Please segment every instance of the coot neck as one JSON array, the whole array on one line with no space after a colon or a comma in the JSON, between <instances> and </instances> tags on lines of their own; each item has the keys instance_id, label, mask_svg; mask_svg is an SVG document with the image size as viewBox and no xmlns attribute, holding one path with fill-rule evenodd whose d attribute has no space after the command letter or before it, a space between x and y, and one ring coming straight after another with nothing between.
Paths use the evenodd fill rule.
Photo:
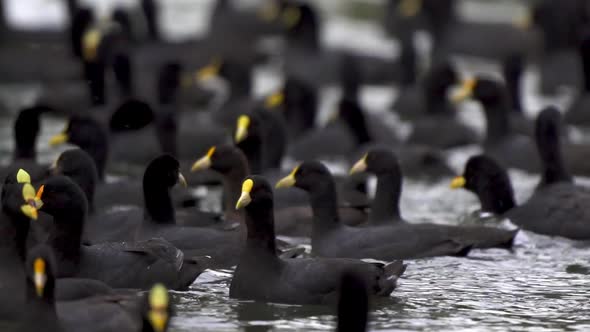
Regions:
<instances>
[{"instance_id":1,"label":"coot neck","mask_svg":"<svg viewBox=\"0 0 590 332\"><path fill-rule=\"evenodd\" d=\"M510 184L493 181L496 183L494 188L490 188L490 190L485 190L478 194L482 209L482 211L491 212L501 215L507 212L516 206L516 205L512 188Z\"/></svg>"},{"instance_id":2,"label":"coot neck","mask_svg":"<svg viewBox=\"0 0 590 332\"><path fill-rule=\"evenodd\" d=\"M98 176L100 182L104 182L105 172L106 165L108 157L108 138L106 133L102 128L96 132L95 140L83 143L78 145L79 147L90 155L94 161L96 165Z\"/></svg>"},{"instance_id":3,"label":"coot neck","mask_svg":"<svg viewBox=\"0 0 590 332\"><path fill-rule=\"evenodd\" d=\"M277 259L277 248L276 250L274 223L273 204L272 200L266 200L260 203L254 202L245 209L245 215L244 217L247 229L246 252L260 254L263 255L258 258L269 257Z\"/></svg>"},{"instance_id":4,"label":"coot neck","mask_svg":"<svg viewBox=\"0 0 590 332\"><path fill-rule=\"evenodd\" d=\"M313 224L312 226L313 234L320 234L337 228L341 226L337 207L337 194L334 182L331 178L329 181L324 181L315 185L313 189L309 191L310 200L313 216Z\"/></svg>"},{"instance_id":5,"label":"coot neck","mask_svg":"<svg viewBox=\"0 0 590 332\"><path fill-rule=\"evenodd\" d=\"M365 116L362 110L357 97L353 96L349 97L347 96L341 101L340 106L341 111L347 112L348 114L343 116L343 120L351 131L354 136L356 140L358 145L362 145L371 142L371 137L367 125Z\"/></svg>"},{"instance_id":6,"label":"coot neck","mask_svg":"<svg viewBox=\"0 0 590 332\"><path fill-rule=\"evenodd\" d=\"M522 74L520 71L506 75L506 81L507 89L509 94L511 107L512 111L521 114L523 113L523 109L521 97L520 84L520 78Z\"/></svg>"},{"instance_id":7,"label":"coot neck","mask_svg":"<svg viewBox=\"0 0 590 332\"><path fill-rule=\"evenodd\" d=\"M391 224L393 222L398 222L402 221L399 207L402 184L401 177L393 171L382 173L377 175L377 187L375 197L371 205L371 209L369 215L369 223L375 225Z\"/></svg>"},{"instance_id":8,"label":"coot neck","mask_svg":"<svg viewBox=\"0 0 590 332\"><path fill-rule=\"evenodd\" d=\"M84 62L84 75L86 79L90 93L91 99L91 105L98 107L106 105L106 81L105 65L103 61L99 60L95 62Z\"/></svg>"},{"instance_id":9,"label":"coot neck","mask_svg":"<svg viewBox=\"0 0 590 332\"><path fill-rule=\"evenodd\" d=\"M508 113L508 105L505 98L501 98L494 101L489 101L483 102L484 111L487 125L486 134L486 144L491 144L501 140L508 136L511 132L510 123Z\"/></svg>"},{"instance_id":10,"label":"coot neck","mask_svg":"<svg viewBox=\"0 0 590 332\"><path fill-rule=\"evenodd\" d=\"M442 84L437 84L434 82L430 82L426 81L423 88L424 97L423 97L426 102L427 108L427 113L434 115L443 115L455 116L454 107L448 100L447 94L447 90L449 86Z\"/></svg>"},{"instance_id":11,"label":"coot neck","mask_svg":"<svg viewBox=\"0 0 590 332\"><path fill-rule=\"evenodd\" d=\"M178 146L177 142L178 132L178 124L176 110L176 106L167 104L160 107L161 112L156 119L156 133L160 147L163 153L176 157L178 156Z\"/></svg>"},{"instance_id":12,"label":"coot neck","mask_svg":"<svg viewBox=\"0 0 590 332\"><path fill-rule=\"evenodd\" d=\"M584 81L584 85L585 93L590 93L590 41L584 41L580 47L580 51L582 58L583 69Z\"/></svg>"},{"instance_id":13,"label":"coot neck","mask_svg":"<svg viewBox=\"0 0 590 332\"><path fill-rule=\"evenodd\" d=\"M158 8L154 0L143 0L141 4L143 12L145 17L149 38L153 41L160 41L160 33L157 20Z\"/></svg>"},{"instance_id":14,"label":"coot neck","mask_svg":"<svg viewBox=\"0 0 590 332\"><path fill-rule=\"evenodd\" d=\"M300 22L294 27L289 30L287 34L287 38L290 46L293 47L316 52L320 51L319 36L319 25L315 13L312 12L304 14Z\"/></svg>"},{"instance_id":15,"label":"coot neck","mask_svg":"<svg viewBox=\"0 0 590 332\"><path fill-rule=\"evenodd\" d=\"M3 262L9 262L14 260L17 256L21 263L22 262L26 261L27 239L30 227L30 221L26 218L18 216L12 216L3 212L0 216L0 257Z\"/></svg>"},{"instance_id":16,"label":"coot neck","mask_svg":"<svg viewBox=\"0 0 590 332\"><path fill-rule=\"evenodd\" d=\"M224 214L226 218L231 217L236 215L235 204L238 200L241 194L241 188L242 182L245 177L250 174L248 168L247 163L244 159L240 165L235 167L229 172L225 174L223 182L224 192Z\"/></svg>"},{"instance_id":17,"label":"coot neck","mask_svg":"<svg viewBox=\"0 0 590 332\"><path fill-rule=\"evenodd\" d=\"M129 98L134 96L133 76L132 67L131 61L128 55L124 53L118 53L114 56L112 65L118 87L120 94L122 98Z\"/></svg>"},{"instance_id":18,"label":"coot neck","mask_svg":"<svg viewBox=\"0 0 590 332\"><path fill-rule=\"evenodd\" d=\"M158 178L146 172L143 182L144 200L144 212L147 219L157 224L176 224L174 206L170 195L168 186L157 182Z\"/></svg>"},{"instance_id":19,"label":"coot neck","mask_svg":"<svg viewBox=\"0 0 590 332\"><path fill-rule=\"evenodd\" d=\"M250 68L245 65L236 65L231 67L225 75L224 75L229 85L231 96L234 98L249 97L251 94L253 84L252 79Z\"/></svg>"},{"instance_id":20,"label":"coot neck","mask_svg":"<svg viewBox=\"0 0 590 332\"><path fill-rule=\"evenodd\" d=\"M555 132L551 133L546 132L536 133L536 141L537 149L541 158L543 166L543 170L542 177L538 186L540 188L556 183L563 182L574 183L571 175L568 171L563 158L561 150L561 143L559 135L559 129Z\"/></svg>"},{"instance_id":21,"label":"coot neck","mask_svg":"<svg viewBox=\"0 0 590 332\"><path fill-rule=\"evenodd\" d=\"M17 145L13 153L13 159L16 160L36 160L36 149L33 142L33 145L22 145L17 143Z\"/></svg>"},{"instance_id":22,"label":"coot neck","mask_svg":"<svg viewBox=\"0 0 590 332\"><path fill-rule=\"evenodd\" d=\"M402 37L401 43L402 45L400 58L401 70L401 77L400 84L406 87L414 85L416 83L417 73L417 55L413 43L413 34L405 35L405 33Z\"/></svg>"},{"instance_id":23,"label":"coot neck","mask_svg":"<svg viewBox=\"0 0 590 332\"><path fill-rule=\"evenodd\" d=\"M75 208L71 207L62 213L54 213L53 218L55 226L49 237L48 242L53 249L58 262L61 262L58 267L60 277L70 277L75 275L78 271L81 258L82 233L85 220L85 213L82 208Z\"/></svg>"},{"instance_id":24,"label":"coot neck","mask_svg":"<svg viewBox=\"0 0 590 332\"><path fill-rule=\"evenodd\" d=\"M249 168L252 174L261 174L264 170L262 165L263 155L262 142L261 138L256 135L251 135L243 141L237 145L240 149L246 156ZM244 179L242 178L240 181Z\"/></svg>"}]
</instances>

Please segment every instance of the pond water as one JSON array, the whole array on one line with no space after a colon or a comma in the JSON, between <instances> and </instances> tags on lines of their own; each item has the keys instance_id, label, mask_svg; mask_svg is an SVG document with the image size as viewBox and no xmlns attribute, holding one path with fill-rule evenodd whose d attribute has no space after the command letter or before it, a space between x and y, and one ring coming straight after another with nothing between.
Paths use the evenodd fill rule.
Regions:
<instances>
[{"instance_id":1,"label":"pond water","mask_svg":"<svg viewBox=\"0 0 590 332\"><path fill-rule=\"evenodd\" d=\"M590 330L590 268L588 244L553 238L522 232L518 238L516 247L512 251L500 250L475 251L467 258L439 258L411 261L392 296L374 304L371 314L371 330L378 331L583 331ZM244 302L228 299L231 271L208 271L198 279L188 292L174 293L177 300L176 314L171 331L316 331L334 329L334 308L311 306L293 306ZM438 183L425 183L405 181L402 202L402 213L407 219L417 222L459 223L479 207L475 197L465 192L450 190L449 179ZM330 18L329 39L336 41L343 34L358 33L358 40L377 41L382 37L376 28L366 24L357 25L338 17ZM390 88L367 87L364 91L363 100L371 112L380 112L399 127L395 118L383 112L384 108L396 95ZM63 120L50 119L43 122L43 132L39 144L41 159L46 162L56 157L60 150L50 149L45 143L48 137L63 128ZM536 177L520 172L510 172L518 200L523 201L529 196L537 181ZM3 87L0 96L11 96L10 105L26 104L35 94L36 86L18 87ZM10 120L3 117L0 121L0 161L7 162L12 148ZM466 159L479 150L474 147L453 151L447 156L458 173ZM533 95L530 86L534 84L534 73L527 75L526 104L533 110L548 101ZM264 92L277 81L271 71L260 70L257 91ZM464 120L482 130L481 112L469 111ZM323 114L329 113L337 92L326 89ZM170 1L172 7L187 8L191 1ZM209 5L211 1L191 2L198 9ZM468 70L481 68L476 66L465 66ZM395 47L395 43L389 42L386 47ZM371 44L383 46L380 42L367 42Z\"/></svg>"}]
</instances>

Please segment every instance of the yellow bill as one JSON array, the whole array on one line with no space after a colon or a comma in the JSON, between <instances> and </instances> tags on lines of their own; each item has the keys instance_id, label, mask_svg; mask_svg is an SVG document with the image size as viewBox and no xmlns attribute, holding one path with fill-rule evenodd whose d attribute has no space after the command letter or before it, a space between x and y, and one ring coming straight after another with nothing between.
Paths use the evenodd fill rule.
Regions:
<instances>
[{"instance_id":1,"label":"yellow bill","mask_svg":"<svg viewBox=\"0 0 590 332\"><path fill-rule=\"evenodd\" d=\"M363 172L365 172L367 168L367 163L366 161L368 154L365 154L361 159L356 162L350 170L349 174L351 175Z\"/></svg>"},{"instance_id":2,"label":"yellow bill","mask_svg":"<svg viewBox=\"0 0 590 332\"><path fill-rule=\"evenodd\" d=\"M466 179L462 176L456 176L451 182L450 186L452 189L456 189L463 188L466 184Z\"/></svg>"},{"instance_id":3,"label":"yellow bill","mask_svg":"<svg viewBox=\"0 0 590 332\"><path fill-rule=\"evenodd\" d=\"M234 139L236 143L239 143L246 139L248 135L248 129L250 125L251 121L250 117L246 115L240 115L237 121L237 126Z\"/></svg>"},{"instance_id":4,"label":"yellow bill","mask_svg":"<svg viewBox=\"0 0 590 332\"><path fill-rule=\"evenodd\" d=\"M469 79L464 80L458 92L453 95L452 97L452 101L456 103L463 101L471 97L477 83L477 79L471 78Z\"/></svg>"},{"instance_id":5,"label":"yellow bill","mask_svg":"<svg viewBox=\"0 0 590 332\"><path fill-rule=\"evenodd\" d=\"M55 146L63 144L67 142L68 142L69 138L68 134L65 133L61 133L54 136L49 140L49 145L51 146Z\"/></svg>"},{"instance_id":6,"label":"yellow bill","mask_svg":"<svg viewBox=\"0 0 590 332\"><path fill-rule=\"evenodd\" d=\"M282 105L284 101L285 97L283 93L281 92L277 92L272 94L265 99L265 108L270 109L272 109Z\"/></svg>"},{"instance_id":7,"label":"yellow bill","mask_svg":"<svg viewBox=\"0 0 590 332\"><path fill-rule=\"evenodd\" d=\"M87 61L92 61L96 60L98 53L98 49L102 38L102 34L100 30L96 28L91 29L84 34L82 43L83 45L83 58Z\"/></svg>"},{"instance_id":8,"label":"yellow bill","mask_svg":"<svg viewBox=\"0 0 590 332\"><path fill-rule=\"evenodd\" d=\"M196 80L199 82L204 82L214 77L218 76L219 72L220 71L222 62L218 59L214 59L210 64L204 67L197 71L196 76Z\"/></svg>"},{"instance_id":9,"label":"yellow bill","mask_svg":"<svg viewBox=\"0 0 590 332\"><path fill-rule=\"evenodd\" d=\"M236 204L236 210L242 209L250 204L252 200L250 194L254 184L253 180L249 179L248 179L243 182L241 195Z\"/></svg>"},{"instance_id":10,"label":"yellow bill","mask_svg":"<svg viewBox=\"0 0 590 332\"><path fill-rule=\"evenodd\" d=\"M293 187L296 183L295 175L297 172L300 166L296 166L291 172L289 175L280 180L276 183L275 188L279 189L280 188L286 188Z\"/></svg>"},{"instance_id":11,"label":"yellow bill","mask_svg":"<svg viewBox=\"0 0 590 332\"><path fill-rule=\"evenodd\" d=\"M207 169L211 167L211 158L215 152L216 148L215 145L208 150L207 154L198 160L193 164L191 168L191 172L193 172Z\"/></svg>"}]
</instances>

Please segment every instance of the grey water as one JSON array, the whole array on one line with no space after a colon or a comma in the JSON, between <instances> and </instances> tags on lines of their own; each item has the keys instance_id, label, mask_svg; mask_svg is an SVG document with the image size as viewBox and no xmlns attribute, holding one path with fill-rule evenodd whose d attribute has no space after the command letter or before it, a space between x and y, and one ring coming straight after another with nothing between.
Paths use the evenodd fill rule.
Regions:
<instances>
[{"instance_id":1,"label":"grey water","mask_svg":"<svg viewBox=\"0 0 590 332\"><path fill-rule=\"evenodd\" d=\"M468 258L440 258L408 261L408 268L391 296L374 303L370 317L370 330L378 331L590 331L590 244L521 232L513 251L499 250L474 251ZM170 331L312 331L333 330L335 325L334 308L317 306L295 306L238 301L228 298L232 272L214 270L205 273L199 277L188 292L175 292L176 310ZM472 195L463 191L454 191L449 188L450 178L436 184L404 180L402 207L403 216L414 222L460 223L469 221L472 212L477 210L478 202ZM385 40L377 28L369 23L352 21L341 16L340 12L335 16L329 16L325 41L333 44L349 39L351 33L357 34L355 40L363 40L361 49L395 49L395 43ZM379 113L397 129L406 129L396 118L385 111L388 103L395 98L396 91L387 87L365 87L362 100L370 112ZM14 108L31 103L37 91L37 86L0 87L0 98L3 104ZM62 150L47 147L47 138L61 130L65 122L58 119L43 119L42 136L38 144L41 161L52 161ZM521 203L531 194L538 177L520 172L510 172L518 199ZM11 118L0 118L0 164L8 161L12 150ZM535 75L533 69L527 74L525 104L532 113L546 102L555 102L562 105L562 100L540 98L533 93ZM270 92L279 80L272 69L262 68L257 73L257 92ZM479 151L474 147L455 150L448 154L449 160L459 173L467 157ZM210 5L211 1L199 0L170 0L172 14L186 8L201 9ZM481 112L468 104L462 118L471 125L482 130ZM338 92L332 88L324 91L323 115L329 113ZM479 64L465 66L465 71L484 70ZM347 165L336 164L335 170L343 172ZM467 7L467 11L479 12L471 7Z\"/></svg>"}]
</instances>

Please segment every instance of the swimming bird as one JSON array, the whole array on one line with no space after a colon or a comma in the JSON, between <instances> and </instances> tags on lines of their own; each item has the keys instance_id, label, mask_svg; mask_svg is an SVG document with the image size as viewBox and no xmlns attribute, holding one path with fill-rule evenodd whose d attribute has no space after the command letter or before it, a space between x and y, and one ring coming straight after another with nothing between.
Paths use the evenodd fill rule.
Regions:
<instances>
[{"instance_id":1,"label":"swimming bird","mask_svg":"<svg viewBox=\"0 0 590 332\"><path fill-rule=\"evenodd\" d=\"M351 270L357 272L370 286L372 296L388 296L395 289L397 280L406 268L400 261L387 264L377 263L373 264L351 259L330 259L320 258L298 259L282 259L278 257L275 243L272 188L264 178L257 176L249 176L244 180L240 197L236 204L236 209L244 209L248 234L246 244L230 286L230 297L246 300L294 304L312 304L331 303L336 301L341 276L344 271Z\"/></svg>"},{"instance_id":2,"label":"swimming bird","mask_svg":"<svg viewBox=\"0 0 590 332\"><path fill-rule=\"evenodd\" d=\"M404 259L451 255L466 255L471 249L473 245L437 232L422 232L411 226L401 223L395 227L352 227L346 226L341 223L336 204L337 198L334 181L328 169L322 164L318 162L305 162L293 169L291 173L276 184L277 188L297 187L307 192L313 213L313 219L311 239L313 254L322 257L370 258L382 260Z\"/></svg>"},{"instance_id":3,"label":"swimming bird","mask_svg":"<svg viewBox=\"0 0 590 332\"><path fill-rule=\"evenodd\" d=\"M382 119L367 114L361 103L360 96L360 70L357 61L351 57L346 57L340 69L341 75L340 83L343 93L336 107L336 117L324 128L319 128L304 135L290 144L288 154L296 160L311 160L325 158L340 158L348 156L358 150L363 146L373 143L381 143L395 146L399 145L399 140L391 129L383 123Z\"/></svg>"},{"instance_id":4,"label":"swimming bird","mask_svg":"<svg viewBox=\"0 0 590 332\"><path fill-rule=\"evenodd\" d=\"M30 250L25 266L26 276L26 294L27 304L23 319L22 331L38 331L41 325L44 330L53 332L62 331L111 331L115 329L123 331L136 331L140 326L139 317L134 317L130 310L121 303L124 299L119 300L116 296L95 297L71 302L56 302L57 267L54 256L50 248L45 245L38 245ZM127 301L136 301L134 298Z\"/></svg>"},{"instance_id":5,"label":"swimming bird","mask_svg":"<svg viewBox=\"0 0 590 332\"><path fill-rule=\"evenodd\" d=\"M223 207L225 223L241 223L243 217L241 213L236 212L233 204L239 198L241 191L241 185L244 178L250 173L248 163L244 154L238 147L225 145L211 147L207 154L196 161L193 165L191 171L199 171L210 169L218 172L223 175ZM279 198L284 202L280 205L274 205L275 211L275 215L279 216L275 224L276 232L281 235L294 236L307 236L310 232L312 214L310 208L305 205L299 205L299 194L295 200L291 193L287 193ZM339 210L343 217L343 222L352 224L356 224L359 219L363 219L365 215L364 211L358 209L353 207L340 207Z\"/></svg>"},{"instance_id":6,"label":"swimming bird","mask_svg":"<svg viewBox=\"0 0 590 332\"><path fill-rule=\"evenodd\" d=\"M269 96L265 101L265 105L274 110L278 108L279 113L283 116L285 123L289 124L286 128L290 142L299 137L308 131L313 129L315 125L318 108L318 93L308 84L294 77L287 77L281 90Z\"/></svg>"},{"instance_id":7,"label":"swimming bird","mask_svg":"<svg viewBox=\"0 0 590 332\"><path fill-rule=\"evenodd\" d=\"M448 99L448 91L458 82L458 75L451 63L445 61L434 65L420 82L401 91L392 108L403 118L409 120L413 124L412 132L406 142L445 149L477 143L478 137L475 131L460 121L457 116L457 110L454 104Z\"/></svg>"},{"instance_id":8,"label":"swimming bird","mask_svg":"<svg viewBox=\"0 0 590 332\"><path fill-rule=\"evenodd\" d=\"M515 132L512 127L510 113L512 112L509 98L505 86L500 82L491 78L479 74L477 77L464 80L461 85L461 89L453 97L456 103L464 100L470 98L480 103L483 109L486 120L486 136L483 146L486 153L496 159L505 167L511 167L535 173L540 171L540 163L534 142L530 137Z\"/></svg>"},{"instance_id":9,"label":"swimming bird","mask_svg":"<svg viewBox=\"0 0 590 332\"><path fill-rule=\"evenodd\" d=\"M36 146L41 124L41 117L43 113L51 112L51 109L43 105L36 105L21 110L16 117L13 126L13 133L14 147L11 164L0 168L0 179L4 179L8 175L17 172L20 168L28 170L33 182L43 179L48 174L47 165L40 165L37 161L37 148Z\"/></svg>"},{"instance_id":10,"label":"swimming bird","mask_svg":"<svg viewBox=\"0 0 590 332\"><path fill-rule=\"evenodd\" d=\"M540 40L535 31L523 29L514 24L499 22L475 22L462 19L458 13L459 1L453 0L391 0L388 8L390 12L386 24L393 27L401 26L401 30L391 32L403 38L419 30L426 30L433 39L433 58L452 55L464 55L493 60L501 59L507 55L513 53L528 54L533 53L540 48ZM390 23L389 20L399 20L401 24ZM488 43L489 39L496 43Z\"/></svg>"},{"instance_id":11,"label":"swimming bird","mask_svg":"<svg viewBox=\"0 0 590 332\"><path fill-rule=\"evenodd\" d=\"M372 149L351 168L350 174L355 174L361 172L368 172L377 176L377 190L370 208L367 221L364 225L375 227L408 223L401 215L400 206L400 200L402 188L402 172L395 154L389 150L383 149ZM474 248L511 248L515 237L518 231L509 231L491 227L475 226L465 226L445 225L426 223L411 223L406 227L415 227L417 232L427 236L428 232L439 233L473 245Z\"/></svg>"},{"instance_id":12,"label":"swimming bird","mask_svg":"<svg viewBox=\"0 0 590 332\"><path fill-rule=\"evenodd\" d=\"M12 174L4 179L2 189L1 198L2 208L0 216L0 229L3 235L0 242L0 256L4 265L0 271L0 276L3 281L0 285L0 290L3 295L0 304L0 320L14 320L22 314L25 303L24 298L24 283L25 277L23 267L23 263L26 258L27 246L27 238L29 234L30 225L27 219L22 217L21 209L29 204L26 199L35 199L35 193L30 183L30 175L22 172Z\"/></svg>"},{"instance_id":13,"label":"swimming bird","mask_svg":"<svg viewBox=\"0 0 590 332\"><path fill-rule=\"evenodd\" d=\"M584 0L566 0L558 3L548 0L544 0L535 3L525 19L525 27L534 28L541 32L542 48L537 56L537 64L539 71L539 84L540 92L544 94L556 94L560 88L567 87L577 90L584 88L583 60L578 49L580 40L583 36L588 23L587 4Z\"/></svg>"},{"instance_id":14,"label":"swimming bird","mask_svg":"<svg viewBox=\"0 0 590 332\"><path fill-rule=\"evenodd\" d=\"M40 188L36 197L43 204L32 204L22 213L35 220L39 210L53 217L54 227L47 242L53 249L56 256L58 277L76 277L100 280L114 288L147 288L160 281L174 289L186 289L206 267L202 261L185 258L182 252L163 239L152 239L130 243L108 243L90 246L82 245L82 233L88 210L88 205L85 195L79 187L67 177L56 176L46 180Z\"/></svg>"},{"instance_id":15,"label":"swimming bird","mask_svg":"<svg viewBox=\"0 0 590 332\"><path fill-rule=\"evenodd\" d=\"M170 197L170 189L183 179L179 169L179 161L168 155L162 155L151 162L146 168L143 179L144 205L144 216L138 230L137 235L139 239L162 238L168 241L190 256L212 256L214 266L223 266L228 267L237 264L243 244L243 235L240 227L233 229L222 230L205 227L189 227L176 224L175 210Z\"/></svg>"},{"instance_id":16,"label":"swimming bird","mask_svg":"<svg viewBox=\"0 0 590 332\"><path fill-rule=\"evenodd\" d=\"M243 59L236 59L227 57L223 59L219 58L213 58L208 65L199 69L197 73L197 80L199 85L208 84L213 78L220 78L227 84L226 91L226 97L216 109L212 110L211 116L215 123L229 129L233 127L238 116L243 112L251 110L256 103L251 96L254 84L252 71L253 69L253 64Z\"/></svg>"},{"instance_id":17,"label":"swimming bird","mask_svg":"<svg viewBox=\"0 0 590 332\"><path fill-rule=\"evenodd\" d=\"M52 137L49 141L49 145L55 146L67 143L77 146L89 154L95 162L99 183L95 191L94 204L97 209L114 206L127 205L141 206L143 204L142 185L140 181L127 180L111 183L106 182L107 165L125 174L134 173L135 168L145 161L151 161L150 156L156 156L160 154L158 144L153 136L154 144L150 144L139 137L121 137L117 138L118 134L111 135L107 129L106 125L93 117L85 116L71 116L63 132ZM122 127L139 128L152 121L154 115L152 109L146 103L135 100L130 100L119 107L117 111L111 116L109 126L118 130ZM192 201L192 197L180 188L175 190L175 203L183 207L186 201ZM146 149L138 149L131 148L140 145ZM122 161L132 162L136 161L131 165Z\"/></svg>"},{"instance_id":18,"label":"swimming bird","mask_svg":"<svg viewBox=\"0 0 590 332\"><path fill-rule=\"evenodd\" d=\"M542 178L536 191L527 201L520 205L516 204L512 187L509 176L503 168L491 158L484 155L471 157L468 161L462 176L455 178L452 183L452 188L463 188L475 194L479 198L482 211L491 212L506 218L524 229L537 233L552 236L560 236L572 239L581 240L590 238L590 230L587 225L590 216L585 208L590 202L590 191L586 188L574 184L562 158L559 141L559 123L560 115L558 111L552 108L543 111L539 116L536 125L536 130L543 166Z\"/></svg>"}]
</instances>

